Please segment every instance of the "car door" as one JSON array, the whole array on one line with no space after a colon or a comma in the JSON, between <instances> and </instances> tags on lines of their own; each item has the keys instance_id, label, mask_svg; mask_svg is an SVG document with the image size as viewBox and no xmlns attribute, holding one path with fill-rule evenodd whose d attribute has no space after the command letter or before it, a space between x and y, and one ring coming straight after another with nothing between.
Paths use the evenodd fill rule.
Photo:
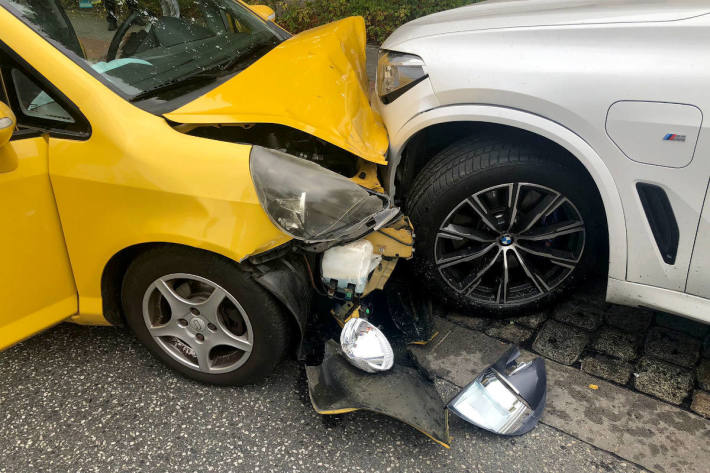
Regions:
<instances>
[{"instance_id":1,"label":"car door","mask_svg":"<svg viewBox=\"0 0 710 473\"><path fill-rule=\"evenodd\" d=\"M710 299L710 184L706 195L700 220L697 233L687 280L686 291L688 294L702 297Z\"/></svg>"},{"instance_id":2,"label":"car door","mask_svg":"<svg viewBox=\"0 0 710 473\"><path fill-rule=\"evenodd\" d=\"M55 101L56 92L45 89L27 68L0 43L0 100L11 107L17 118L18 125L9 143L0 148L0 309L0 350L6 348L77 313L77 294L48 171L48 141L53 133L64 132L76 120Z\"/></svg>"}]
</instances>

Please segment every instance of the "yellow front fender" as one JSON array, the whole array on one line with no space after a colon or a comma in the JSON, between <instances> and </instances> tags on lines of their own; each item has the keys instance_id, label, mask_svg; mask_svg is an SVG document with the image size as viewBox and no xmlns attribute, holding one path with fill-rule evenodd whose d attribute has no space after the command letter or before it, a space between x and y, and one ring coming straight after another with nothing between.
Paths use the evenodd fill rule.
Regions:
<instances>
[{"instance_id":1,"label":"yellow front fender","mask_svg":"<svg viewBox=\"0 0 710 473\"><path fill-rule=\"evenodd\" d=\"M214 252L237 261L287 242L290 238L274 226L260 206L249 172L249 155L251 146L227 143L188 136L173 130L162 118L144 117L141 129L131 131L131 140L123 140L117 136L94 136L87 142L52 140L49 155L64 157L52 160L50 171L80 297L80 317L75 321L87 323L101 322L101 275L109 259L122 249L144 243L161 242L181 244Z\"/></svg>"}]
</instances>

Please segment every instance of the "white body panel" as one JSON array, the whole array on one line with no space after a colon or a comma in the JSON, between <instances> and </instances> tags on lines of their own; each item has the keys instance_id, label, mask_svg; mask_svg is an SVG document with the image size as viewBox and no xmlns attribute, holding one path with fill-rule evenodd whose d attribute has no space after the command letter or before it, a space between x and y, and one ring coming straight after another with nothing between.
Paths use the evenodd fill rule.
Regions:
<instances>
[{"instance_id":1,"label":"white body panel","mask_svg":"<svg viewBox=\"0 0 710 473\"><path fill-rule=\"evenodd\" d=\"M710 38L710 2L688 1L662 2L604 2L517 1L511 2L487 2L417 20L399 29L382 48L421 56L429 78L389 105L377 104L391 135L391 159L395 166L406 143L415 133L431 124L462 120L500 123L534 131L560 144L580 160L594 178L604 203L609 225L610 249L610 278L684 293L691 261L710 266L710 248L693 248L710 175L710 131L700 115L710 109L710 56L705 51ZM637 144L631 156L649 149L663 150L665 146L678 145L678 157L667 151L635 159L625 154L607 132L607 114L615 103L634 102L682 104L690 107L667 114L668 130L662 125L646 127L638 139L651 141ZM675 265L663 262L635 188L638 181L658 185L666 191L678 223L680 238ZM664 143L664 134L673 133L685 134L688 141L695 125L694 153L689 153L688 143ZM642 123L659 119L641 114L638 121ZM617 291L609 295L611 301L621 301ZM621 147L631 148L625 140L617 137ZM678 127L687 126L687 132L680 132Z\"/></svg>"},{"instance_id":2,"label":"white body panel","mask_svg":"<svg viewBox=\"0 0 710 473\"><path fill-rule=\"evenodd\" d=\"M686 292L693 295L708 298L710 298L710 256L710 222L710 187L705 202L698 230L697 237L690 268ZM707 316L710 317L710 312Z\"/></svg>"},{"instance_id":3,"label":"white body panel","mask_svg":"<svg viewBox=\"0 0 710 473\"><path fill-rule=\"evenodd\" d=\"M627 157L639 163L678 168L687 166L693 158L703 118L702 111L693 105L636 101L620 101L611 106L607 114L606 127L608 135Z\"/></svg>"},{"instance_id":4,"label":"white body panel","mask_svg":"<svg viewBox=\"0 0 710 473\"><path fill-rule=\"evenodd\" d=\"M637 307L648 308L662 311L710 324L710 301L706 298L697 297L686 293L635 283L608 278L607 298L609 302Z\"/></svg>"}]
</instances>

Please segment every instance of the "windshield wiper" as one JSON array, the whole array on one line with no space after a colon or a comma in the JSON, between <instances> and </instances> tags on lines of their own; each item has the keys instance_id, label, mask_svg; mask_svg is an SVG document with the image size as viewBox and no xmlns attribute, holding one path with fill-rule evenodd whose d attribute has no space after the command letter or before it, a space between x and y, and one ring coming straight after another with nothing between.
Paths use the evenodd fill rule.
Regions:
<instances>
[{"instance_id":1,"label":"windshield wiper","mask_svg":"<svg viewBox=\"0 0 710 473\"><path fill-rule=\"evenodd\" d=\"M279 43L275 41L267 43L254 43L247 48L247 49L236 54L212 69L213 70L233 72L235 70L242 70L244 69L263 56L256 54L266 49L271 50Z\"/></svg>"},{"instance_id":2,"label":"windshield wiper","mask_svg":"<svg viewBox=\"0 0 710 473\"><path fill-rule=\"evenodd\" d=\"M201 82L205 82L205 83L214 81L217 77L213 74L206 74L202 71L199 71L161 84L153 88L141 92L130 98L130 102L134 102L146 99L147 98L153 97L167 90L171 90L192 83Z\"/></svg>"},{"instance_id":3,"label":"windshield wiper","mask_svg":"<svg viewBox=\"0 0 710 473\"><path fill-rule=\"evenodd\" d=\"M224 73L230 73L243 70L264 55L257 54L264 49L272 49L278 45L278 41L264 43L253 43L246 49L216 65L172 80L168 82L163 83L156 87L144 91L137 94L130 99L131 102L139 101L148 98L152 97L166 90L169 90L192 82L203 81L207 82L215 80Z\"/></svg>"}]
</instances>

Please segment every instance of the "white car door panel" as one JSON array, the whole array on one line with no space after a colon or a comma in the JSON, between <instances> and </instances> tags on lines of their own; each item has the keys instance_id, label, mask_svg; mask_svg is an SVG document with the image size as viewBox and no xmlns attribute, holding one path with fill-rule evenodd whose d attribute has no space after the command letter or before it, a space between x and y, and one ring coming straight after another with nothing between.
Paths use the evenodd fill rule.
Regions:
<instances>
[{"instance_id":1,"label":"white car door panel","mask_svg":"<svg viewBox=\"0 0 710 473\"><path fill-rule=\"evenodd\" d=\"M706 195L705 202L698 229L696 241L694 249L687 281L686 292L690 294L706 298L710 298L710 195ZM710 189L707 193L710 194Z\"/></svg>"}]
</instances>

